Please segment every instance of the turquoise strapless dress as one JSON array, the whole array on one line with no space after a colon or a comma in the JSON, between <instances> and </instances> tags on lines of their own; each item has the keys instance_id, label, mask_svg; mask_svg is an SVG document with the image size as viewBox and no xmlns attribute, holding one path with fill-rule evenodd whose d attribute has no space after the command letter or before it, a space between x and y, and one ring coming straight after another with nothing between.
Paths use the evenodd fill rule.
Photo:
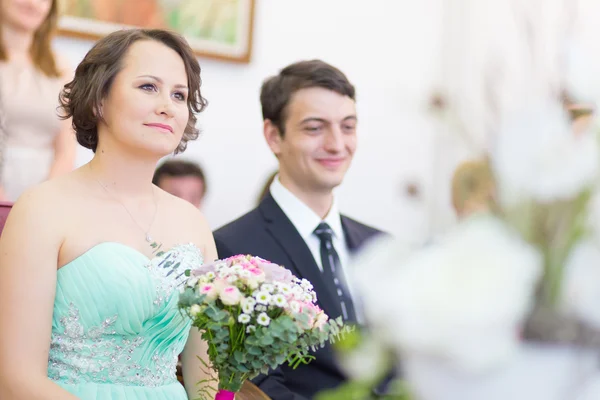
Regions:
<instances>
[{"instance_id":1,"label":"turquoise strapless dress","mask_svg":"<svg viewBox=\"0 0 600 400\"><path fill-rule=\"evenodd\" d=\"M187 394L176 378L176 363L188 337L191 324L190 319L179 311L177 306L179 289L185 282L184 270L204 262L201 253L193 244L177 246L158 257L150 259L135 249L119 243L105 242L96 246L58 270L48 370L49 378L81 399L116 400L187 400Z\"/></svg>"}]
</instances>

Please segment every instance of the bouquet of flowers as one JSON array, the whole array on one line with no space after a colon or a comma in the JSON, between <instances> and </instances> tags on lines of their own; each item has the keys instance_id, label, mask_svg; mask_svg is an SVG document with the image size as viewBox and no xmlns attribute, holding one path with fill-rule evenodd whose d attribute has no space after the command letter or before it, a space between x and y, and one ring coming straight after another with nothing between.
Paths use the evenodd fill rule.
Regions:
<instances>
[{"instance_id":1,"label":"bouquet of flowers","mask_svg":"<svg viewBox=\"0 0 600 400\"><path fill-rule=\"evenodd\" d=\"M310 281L293 276L289 270L261 258L248 255L239 255L186 271L189 278L180 296L179 307L191 317L193 325L201 331L203 339L208 343L209 367L218 373L219 385L216 399L233 399L245 381L277 367L286 361L295 368L302 363L307 363L313 358L309 352L323 346L327 342L332 342L351 329L343 325L341 318L332 321L316 304L317 298ZM204 390L203 395L211 395Z\"/></svg>"}]
</instances>

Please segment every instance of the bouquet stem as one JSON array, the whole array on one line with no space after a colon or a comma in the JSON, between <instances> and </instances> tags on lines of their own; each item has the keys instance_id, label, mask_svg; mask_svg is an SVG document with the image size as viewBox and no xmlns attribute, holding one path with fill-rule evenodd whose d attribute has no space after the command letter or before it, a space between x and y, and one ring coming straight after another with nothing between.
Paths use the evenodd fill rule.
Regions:
<instances>
[{"instance_id":1,"label":"bouquet stem","mask_svg":"<svg viewBox=\"0 0 600 400\"><path fill-rule=\"evenodd\" d=\"M235 394L235 392L233 392L226 390L220 389L217 393L215 399L216 400L234 400Z\"/></svg>"},{"instance_id":2,"label":"bouquet stem","mask_svg":"<svg viewBox=\"0 0 600 400\"><path fill-rule=\"evenodd\" d=\"M235 393L239 392L244 382L247 378L247 374L234 371L219 371L219 389L216 395L215 400L233 400Z\"/></svg>"}]
</instances>

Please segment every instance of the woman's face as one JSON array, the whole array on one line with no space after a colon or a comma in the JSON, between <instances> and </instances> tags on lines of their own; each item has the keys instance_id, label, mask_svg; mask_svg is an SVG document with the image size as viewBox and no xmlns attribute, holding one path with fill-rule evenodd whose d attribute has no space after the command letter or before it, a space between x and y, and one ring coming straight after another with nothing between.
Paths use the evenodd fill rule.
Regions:
<instances>
[{"instance_id":1,"label":"woman's face","mask_svg":"<svg viewBox=\"0 0 600 400\"><path fill-rule=\"evenodd\" d=\"M104 120L98 124L99 149L103 148L103 142L108 141L112 142L111 147L116 145L135 153L161 157L173 152L180 142L189 119L189 111L187 103L188 93L188 79L183 60L174 50L157 41L145 40L133 43L122 61L122 69L116 76L106 98L102 101L101 108Z\"/></svg>"},{"instance_id":2,"label":"woman's face","mask_svg":"<svg viewBox=\"0 0 600 400\"><path fill-rule=\"evenodd\" d=\"M32 33L37 31L46 19L51 9L54 0L0 0L2 22L15 29Z\"/></svg>"}]
</instances>

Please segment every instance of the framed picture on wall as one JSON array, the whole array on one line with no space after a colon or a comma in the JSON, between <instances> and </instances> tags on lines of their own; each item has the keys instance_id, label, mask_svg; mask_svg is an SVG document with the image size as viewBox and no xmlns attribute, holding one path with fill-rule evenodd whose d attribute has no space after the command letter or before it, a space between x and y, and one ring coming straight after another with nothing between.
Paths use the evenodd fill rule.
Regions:
<instances>
[{"instance_id":1,"label":"framed picture on wall","mask_svg":"<svg viewBox=\"0 0 600 400\"><path fill-rule=\"evenodd\" d=\"M61 0L62 13L59 25L61 35L96 40L115 30L134 27L167 29L183 34L198 56L248 64L251 57L253 24L255 0Z\"/></svg>"}]
</instances>

